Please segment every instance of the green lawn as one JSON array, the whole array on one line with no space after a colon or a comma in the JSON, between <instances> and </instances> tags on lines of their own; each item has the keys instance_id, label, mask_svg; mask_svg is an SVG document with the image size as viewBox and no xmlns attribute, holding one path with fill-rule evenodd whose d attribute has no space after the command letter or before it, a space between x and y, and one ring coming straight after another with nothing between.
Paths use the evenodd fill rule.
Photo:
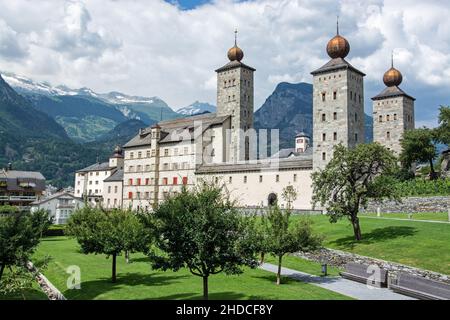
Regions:
<instances>
[{"instance_id":1,"label":"green lawn","mask_svg":"<svg viewBox=\"0 0 450 320\"><path fill-rule=\"evenodd\" d=\"M282 266L291 269L300 271L314 275L322 276L321 269L321 264L319 263L300 258L296 256L290 255L285 255L282 260ZM329 276L338 276L340 271L341 270L335 267L329 266L327 268L327 272ZM279 259L272 256L265 257L265 262L277 265Z\"/></svg>"},{"instance_id":2,"label":"green lawn","mask_svg":"<svg viewBox=\"0 0 450 320\"><path fill-rule=\"evenodd\" d=\"M446 274L450 274L450 224L422 222L418 221L401 221L395 220L366 218L362 216L360 220L363 240L359 242L354 241L353 230L348 220L344 219L335 224L331 224L326 216L310 216L313 222L313 229L325 236L324 246L363 255L405 264ZM294 216L295 220L299 216Z\"/></svg>"},{"instance_id":3,"label":"green lawn","mask_svg":"<svg viewBox=\"0 0 450 320\"><path fill-rule=\"evenodd\" d=\"M422 213L413 213L412 215L412 219L417 220L443 221L448 221L448 213L446 212L429 212L431 213L424 212L426 213L420 212ZM380 215L383 218L392 218L409 219L409 215L406 213L385 213ZM367 216L372 217L377 217L377 213L368 213L366 214L362 214L361 217Z\"/></svg>"},{"instance_id":4,"label":"green lawn","mask_svg":"<svg viewBox=\"0 0 450 320\"><path fill-rule=\"evenodd\" d=\"M202 279L192 275L187 271L171 272L152 271L146 257L140 254L132 255L131 264L126 264L123 257L118 257L118 280L116 284L110 283L111 261L103 255L85 255L79 252L79 248L75 240L62 237L51 237L43 240L36 253L36 258L41 258L48 253L53 258L44 274L69 299L202 299ZM227 276L222 274L211 276L209 285L210 299L349 299L348 297L308 284L284 278L284 284L276 287L274 274L258 269L246 269L244 274L236 276ZM66 274L66 267L77 264L81 269L81 290L68 290L66 284L69 274Z\"/></svg>"}]
</instances>

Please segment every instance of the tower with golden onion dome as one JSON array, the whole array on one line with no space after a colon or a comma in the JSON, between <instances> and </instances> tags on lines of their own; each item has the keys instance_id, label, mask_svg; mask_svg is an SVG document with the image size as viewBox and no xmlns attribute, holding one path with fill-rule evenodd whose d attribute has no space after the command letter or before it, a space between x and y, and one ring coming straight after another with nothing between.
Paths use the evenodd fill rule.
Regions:
<instances>
[{"instance_id":1,"label":"tower with golden onion dome","mask_svg":"<svg viewBox=\"0 0 450 320\"><path fill-rule=\"evenodd\" d=\"M254 73L255 69L243 63L244 53L237 45L237 29L235 32L235 44L228 52L229 63L216 70L217 74L217 116L230 116L231 128L231 133L227 150L224 161L233 161L245 160L249 158L249 143L248 138L243 134L253 127L254 97Z\"/></svg>"},{"instance_id":2,"label":"tower with golden onion dome","mask_svg":"<svg viewBox=\"0 0 450 320\"><path fill-rule=\"evenodd\" d=\"M365 74L354 67L345 59L350 52L350 44L344 37L339 34L339 22L337 22L337 33L327 44L326 51L331 59L322 67L312 72L313 78L313 170L324 169L326 165L333 155L333 147L340 143L347 147L353 147L360 143L364 143L364 78Z\"/></svg>"},{"instance_id":3,"label":"tower with golden onion dome","mask_svg":"<svg viewBox=\"0 0 450 320\"><path fill-rule=\"evenodd\" d=\"M394 67L392 55L390 70L386 71L383 77L383 81L386 87L380 94L372 98L373 102L373 125L374 141L379 143L394 151L398 155L401 151L400 141L403 135L406 130L414 129L415 125L414 108L414 98L407 94L399 87L403 79L401 72Z\"/></svg>"}]
</instances>

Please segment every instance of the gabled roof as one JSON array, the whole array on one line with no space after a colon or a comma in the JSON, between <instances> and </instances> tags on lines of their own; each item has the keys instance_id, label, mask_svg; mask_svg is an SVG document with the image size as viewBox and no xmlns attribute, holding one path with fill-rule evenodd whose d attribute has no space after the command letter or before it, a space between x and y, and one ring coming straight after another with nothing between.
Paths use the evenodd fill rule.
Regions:
<instances>
[{"instance_id":1,"label":"gabled roof","mask_svg":"<svg viewBox=\"0 0 450 320\"><path fill-rule=\"evenodd\" d=\"M103 181L106 182L118 182L123 181L124 174L124 170L122 169L118 169L110 176Z\"/></svg>"},{"instance_id":2,"label":"gabled roof","mask_svg":"<svg viewBox=\"0 0 450 320\"><path fill-rule=\"evenodd\" d=\"M312 148L310 147L308 148L307 148L305 152L297 152L296 153L295 148L290 148L282 149L278 152L274 154L271 158L279 158L281 159L291 157L295 157L299 159L311 159L312 157Z\"/></svg>"},{"instance_id":3,"label":"gabled roof","mask_svg":"<svg viewBox=\"0 0 450 320\"><path fill-rule=\"evenodd\" d=\"M78 172L82 172L99 171L104 171L113 169L113 168L109 166L109 162L105 162L101 163L97 163L80 170L76 171Z\"/></svg>"},{"instance_id":4,"label":"gabled roof","mask_svg":"<svg viewBox=\"0 0 450 320\"><path fill-rule=\"evenodd\" d=\"M54 199L57 199L63 197L69 197L76 200L80 201L84 201L80 198L75 197L73 194L72 194L68 192L60 192L55 194L54 194L46 198L42 199L38 201L32 202L31 205L39 205L45 203Z\"/></svg>"},{"instance_id":5,"label":"gabled roof","mask_svg":"<svg viewBox=\"0 0 450 320\"><path fill-rule=\"evenodd\" d=\"M341 69L349 69L363 76L365 76L365 74L354 67L347 61L345 59L341 58L335 58L326 63L325 65L318 69L310 73L313 75L316 75L333 71Z\"/></svg>"},{"instance_id":6,"label":"gabled roof","mask_svg":"<svg viewBox=\"0 0 450 320\"><path fill-rule=\"evenodd\" d=\"M181 141L187 138L190 139L194 139L194 131L201 126L203 132L208 128L215 125L221 124L231 116L226 115L224 116L217 116L216 113L208 113L199 115L158 122L161 132L161 136L159 142L161 144ZM151 130L145 129L124 145L124 148L136 147L146 145L151 146Z\"/></svg>"},{"instance_id":7,"label":"gabled roof","mask_svg":"<svg viewBox=\"0 0 450 320\"><path fill-rule=\"evenodd\" d=\"M415 101L416 99L405 93L403 90L396 86L392 86L390 87L386 87L381 93L371 99L374 100L379 100L387 98L397 97L400 96L404 96Z\"/></svg>"},{"instance_id":8,"label":"gabled roof","mask_svg":"<svg viewBox=\"0 0 450 320\"><path fill-rule=\"evenodd\" d=\"M45 180L45 177L39 172L27 171L7 170L2 170L0 173L0 178L15 179L30 179L41 180Z\"/></svg>"},{"instance_id":9,"label":"gabled roof","mask_svg":"<svg viewBox=\"0 0 450 320\"><path fill-rule=\"evenodd\" d=\"M219 72L224 71L240 67L253 71L255 71L257 70L243 63L236 60L232 61L231 61L224 66L214 71Z\"/></svg>"}]
</instances>

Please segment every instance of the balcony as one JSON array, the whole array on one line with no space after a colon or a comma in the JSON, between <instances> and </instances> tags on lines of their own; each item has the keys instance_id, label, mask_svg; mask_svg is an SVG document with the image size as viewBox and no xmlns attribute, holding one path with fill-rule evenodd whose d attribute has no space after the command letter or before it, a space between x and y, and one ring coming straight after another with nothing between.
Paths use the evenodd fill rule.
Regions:
<instances>
[{"instance_id":1,"label":"balcony","mask_svg":"<svg viewBox=\"0 0 450 320\"><path fill-rule=\"evenodd\" d=\"M38 197L36 196L0 196L0 201L23 201L32 202L38 200Z\"/></svg>"}]
</instances>

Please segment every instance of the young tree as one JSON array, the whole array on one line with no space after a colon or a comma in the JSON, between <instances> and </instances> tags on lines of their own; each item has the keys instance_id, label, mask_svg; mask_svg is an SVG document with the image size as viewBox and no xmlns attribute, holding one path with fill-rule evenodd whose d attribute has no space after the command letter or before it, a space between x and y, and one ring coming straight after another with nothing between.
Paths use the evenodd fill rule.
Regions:
<instances>
[{"instance_id":1,"label":"young tree","mask_svg":"<svg viewBox=\"0 0 450 320\"><path fill-rule=\"evenodd\" d=\"M258 245L254 240L256 236L254 218L244 216L235 208L234 203L227 198L220 187L201 182L197 187L189 191L185 188L177 195L167 198L154 213L154 229L156 246L160 251L150 253L153 268L157 269L177 271L182 268L187 268L194 275L203 278L203 298L208 300L208 282L209 276L223 272L227 274L240 274L243 266L257 267L256 254L259 250Z\"/></svg>"},{"instance_id":2,"label":"young tree","mask_svg":"<svg viewBox=\"0 0 450 320\"><path fill-rule=\"evenodd\" d=\"M6 285L5 280L8 285L8 291L19 290L31 283L32 278L22 276L27 273L26 265L39 243L43 232L49 227L50 220L46 211L37 211L33 213L23 212L18 212L14 207L4 207L0 209L2 213L0 216L0 287L4 290ZM3 278L5 269L9 269L9 278L6 280Z\"/></svg>"},{"instance_id":3,"label":"young tree","mask_svg":"<svg viewBox=\"0 0 450 320\"><path fill-rule=\"evenodd\" d=\"M341 144L335 147L333 157L327 165L324 170L320 170L312 174L313 184L313 204L319 203L326 208L331 223L334 223L345 216L349 219L353 227L355 238L357 241L361 240L361 230L359 222L358 214L360 207L367 207L367 202L369 198L376 200L381 201L385 198L400 200L396 191L392 186L396 180L391 176L397 171L397 159L391 151L377 143L371 143L369 144L360 144L352 149L348 149Z\"/></svg>"},{"instance_id":4,"label":"young tree","mask_svg":"<svg viewBox=\"0 0 450 320\"><path fill-rule=\"evenodd\" d=\"M427 128L422 128L418 129L408 130L404 132L401 142L402 151L400 155L400 159L404 168L410 168L413 162L428 162L430 165L430 179L436 179L437 175L434 169L433 161L434 161L437 155L437 150L435 145L433 141L434 135L433 131Z\"/></svg>"},{"instance_id":5,"label":"young tree","mask_svg":"<svg viewBox=\"0 0 450 320\"><path fill-rule=\"evenodd\" d=\"M75 237L80 245L84 254L105 254L108 258L112 256L112 282L116 283L116 265L117 257L124 252L142 252L146 251L147 245L152 241L149 233L135 213L129 210L120 210L104 211L98 208L93 208L88 206L76 212L70 217L66 230L68 234Z\"/></svg>"},{"instance_id":6,"label":"young tree","mask_svg":"<svg viewBox=\"0 0 450 320\"><path fill-rule=\"evenodd\" d=\"M268 252L278 258L277 285L281 285L281 275L282 259L285 254L301 251L309 251L314 250L320 247L322 240L322 238L313 234L310 221L306 219L302 219L292 224L290 221L291 212L289 208L283 212L277 204L273 206L269 207L267 213L263 217L265 227L268 241L267 248Z\"/></svg>"},{"instance_id":7,"label":"young tree","mask_svg":"<svg viewBox=\"0 0 450 320\"><path fill-rule=\"evenodd\" d=\"M441 106L439 110L440 110L439 117L439 125L435 130L436 140L448 146L450 146L450 106Z\"/></svg>"},{"instance_id":8,"label":"young tree","mask_svg":"<svg viewBox=\"0 0 450 320\"><path fill-rule=\"evenodd\" d=\"M289 185L285 187L282 192L282 197L287 203L287 207L288 209L292 209L292 204L297 198L297 192L293 186L291 185Z\"/></svg>"}]
</instances>

